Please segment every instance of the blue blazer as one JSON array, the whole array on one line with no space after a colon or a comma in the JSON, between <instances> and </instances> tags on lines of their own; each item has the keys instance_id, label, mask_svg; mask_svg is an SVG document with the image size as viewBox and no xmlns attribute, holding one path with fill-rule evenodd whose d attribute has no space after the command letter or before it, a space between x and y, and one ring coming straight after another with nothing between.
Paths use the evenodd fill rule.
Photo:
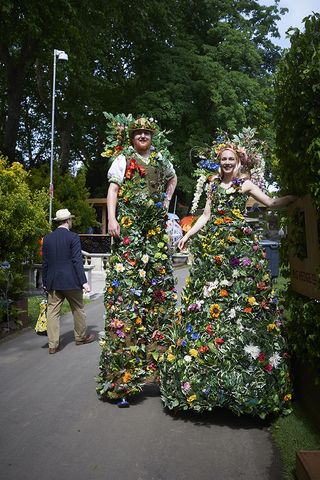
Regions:
<instances>
[{"instance_id":1,"label":"blue blazer","mask_svg":"<svg viewBox=\"0 0 320 480\"><path fill-rule=\"evenodd\" d=\"M88 281L84 271L80 240L77 234L63 227L57 229L44 237L43 246L43 267L42 278L44 287L48 290L81 290L83 285Z\"/></svg>"}]
</instances>

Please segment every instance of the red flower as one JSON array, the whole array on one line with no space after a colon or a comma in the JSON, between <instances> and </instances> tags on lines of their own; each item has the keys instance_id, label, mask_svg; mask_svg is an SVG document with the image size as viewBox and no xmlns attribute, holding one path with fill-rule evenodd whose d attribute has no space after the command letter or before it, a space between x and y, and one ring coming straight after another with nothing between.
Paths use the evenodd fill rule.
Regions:
<instances>
[{"instance_id":1,"label":"red flower","mask_svg":"<svg viewBox=\"0 0 320 480\"><path fill-rule=\"evenodd\" d=\"M200 353L204 353L208 351L208 346L204 345L205 346L200 346L198 349L198 350Z\"/></svg>"},{"instance_id":2,"label":"red flower","mask_svg":"<svg viewBox=\"0 0 320 480\"><path fill-rule=\"evenodd\" d=\"M119 152L123 150L123 147L119 145L118 145L116 146L115 147L115 151Z\"/></svg>"},{"instance_id":3,"label":"red flower","mask_svg":"<svg viewBox=\"0 0 320 480\"><path fill-rule=\"evenodd\" d=\"M164 336L159 330L155 330L152 335L152 339L157 340L161 340L165 337Z\"/></svg>"},{"instance_id":4,"label":"red flower","mask_svg":"<svg viewBox=\"0 0 320 480\"><path fill-rule=\"evenodd\" d=\"M219 337L218 336L215 340L215 344L217 345L221 345L225 342L223 338Z\"/></svg>"},{"instance_id":5,"label":"red flower","mask_svg":"<svg viewBox=\"0 0 320 480\"><path fill-rule=\"evenodd\" d=\"M268 372L271 372L273 368L271 364L268 364L264 366L264 370Z\"/></svg>"},{"instance_id":6,"label":"red flower","mask_svg":"<svg viewBox=\"0 0 320 480\"><path fill-rule=\"evenodd\" d=\"M132 242L131 241L130 237L127 236L123 238L123 243L124 245L128 245Z\"/></svg>"},{"instance_id":7,"label":"red flower","mask_svg":"<svg viewBox=\"0 0 320 480\"><path fill-rule=\"evenodd\" d=\"M266 282L260 281L257 285L257 289L260 290L264 290L268 289L268 286L264 283Z\"/></svg>"},{"instance_id":8,"label":"red flower","mask_svg":"<svg viewBox=\"0 0 320 480\"><path fill-rule=\"evenodd\" d=\"M262 352L261 352L258 357L259 362L261 362L261 363L265 361L265 354Z\"/></svg>"},{"instance_id":9,"label":"red flower","mask_svg":"<svg viewBox=\"0 0 320 480\"><path fill-rule=\"evenodd\" d=\"M208 324L206 328L206 330L209 335L213 335L214 331L213 333L213 328L211 324Z\"/></svg>"},{"instance_id":10,"label":"red flower","mask_svg":"<svg viewBox=\"0 0 320 480\"><path fill-rule=\"evenodd\" d=\"M153 294L153 296L157 302L161 303L165 298L165 292L162 290L156 290Z\"/></svg>"}]
</instances>

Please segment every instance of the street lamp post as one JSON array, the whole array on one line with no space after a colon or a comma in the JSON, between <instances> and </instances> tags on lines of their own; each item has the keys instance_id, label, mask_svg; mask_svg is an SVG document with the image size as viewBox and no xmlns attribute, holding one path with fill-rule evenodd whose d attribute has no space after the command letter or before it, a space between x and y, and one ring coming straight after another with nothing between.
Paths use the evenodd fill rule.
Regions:
<instances>
[{"instance_id":1,"label":"street lamp post","mask_svg":"<svg viewBox=\"0 0 320 480\"><path fill-rule=\"evenodd\" d=\"M50 197L49 208L49 222L51 225L52 219L52 206L54 189L53 184L53 165L54 143L54 126L55 104L55 94L56 72L56 60L68 60L68 56L65 52L60 50L54 49L53 75L52 96L52 110L51 133L51 140L50 163L50 180L49 193Z\"/></svg>"}]
</instances>

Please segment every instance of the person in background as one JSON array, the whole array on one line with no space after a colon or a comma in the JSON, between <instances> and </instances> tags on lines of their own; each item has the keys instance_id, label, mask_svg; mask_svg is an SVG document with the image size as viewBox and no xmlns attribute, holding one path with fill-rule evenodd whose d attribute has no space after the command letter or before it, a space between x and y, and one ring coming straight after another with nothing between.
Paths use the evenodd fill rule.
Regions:
<instances>
[{"instance_id":1,"label":"person in background","mask_svg":"<svg viewBox=\"0 0 320 480\"><path fill-rule=\"evenodd\" d=\"M95 334L87 334L86 329L86 318L83 301L83 291L87 293L91 291L84 270L79 236L75 233L70 231L72 227L72 216L68 209L61 209L56 212L55 220L59 226L53 232L45 236L43 242L43 286L48 294L47 325L47 329L49 349L49 354L56 354L59 350L60 313L64 298L68 301L72 311L74 323L74 335L76 345L83 345L93 342L95 338Z\"/></svg>"}]
</instances>

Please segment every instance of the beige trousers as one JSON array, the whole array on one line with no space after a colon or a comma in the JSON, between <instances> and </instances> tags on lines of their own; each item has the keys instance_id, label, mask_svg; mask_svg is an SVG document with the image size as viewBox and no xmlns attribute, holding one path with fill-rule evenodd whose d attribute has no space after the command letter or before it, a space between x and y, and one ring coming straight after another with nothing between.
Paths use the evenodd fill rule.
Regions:
<instances>
[{"instance_id":1,"label":"beige trousers","mask_svg":"<svg viewBox=\"0 0 320 480\"><path fill-rule=\"evenodd\" d=\"M85 339L86 333L86 318L83 301L83 294L82 290L70 290L62 291L58 290L48 291L47 327L49 348L56 348L59 346L60 326L60 313L63 301L67 299L72 311L74 323L74 336L76 341L81 341Z\"/></svg>"}]
</instances>

